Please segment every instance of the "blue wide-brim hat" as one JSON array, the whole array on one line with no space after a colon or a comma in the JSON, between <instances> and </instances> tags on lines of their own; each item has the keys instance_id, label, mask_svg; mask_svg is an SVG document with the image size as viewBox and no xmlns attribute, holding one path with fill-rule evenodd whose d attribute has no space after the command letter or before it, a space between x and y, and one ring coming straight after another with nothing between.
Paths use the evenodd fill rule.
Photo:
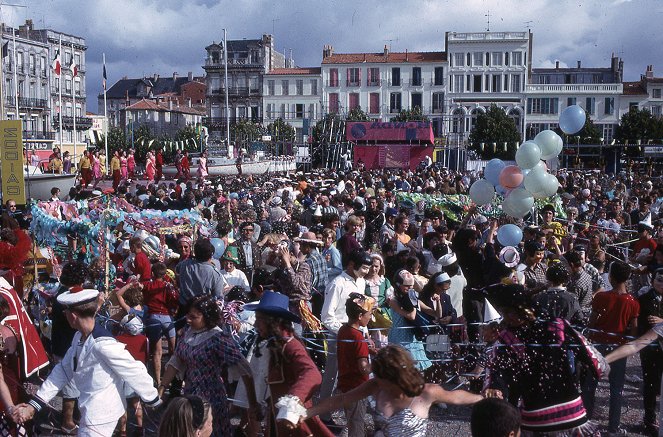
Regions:
<instances>
[{"instance_id":1,"label":"blue wide-brim hat","mask_svg":"<svg viewBox=\"0 0 663 437\"><path fill-rule=\"evenodd\" d=\"M265 314L291 321L297 323L301 323L301 318L289 310L289 298L285 295L280 293L266 290L258 304L248 304L243 306L243 309L250 311L259 311Z\"/></svg>"}]
</instances>

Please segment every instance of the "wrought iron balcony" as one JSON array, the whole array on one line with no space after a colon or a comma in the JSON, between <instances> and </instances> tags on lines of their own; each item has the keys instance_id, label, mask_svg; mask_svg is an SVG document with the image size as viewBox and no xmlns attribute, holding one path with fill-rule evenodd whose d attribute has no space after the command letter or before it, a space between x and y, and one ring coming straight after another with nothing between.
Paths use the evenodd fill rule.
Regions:
<instances>
[{"instance_id":1,"label":"wrought iron balcony","mask_svg":"<svg viewBox=\"0 0 663 437\"><path fill-rule=\"evenodd\" d=\"M55 132L46 132L27 130L23 130L23 140L55 140Z\"/></svg>"}]
</instances>

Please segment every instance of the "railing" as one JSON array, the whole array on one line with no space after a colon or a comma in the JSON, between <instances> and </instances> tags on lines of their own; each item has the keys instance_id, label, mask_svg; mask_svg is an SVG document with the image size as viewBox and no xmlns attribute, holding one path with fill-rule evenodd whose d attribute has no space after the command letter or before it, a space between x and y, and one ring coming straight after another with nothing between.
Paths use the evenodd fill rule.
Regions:
<instances>
[{"instance_id":1,"label":"railing","mask_svg":"<svg viewBox=\"0 0 663 437\"><path fill-rule=\"evenodd\" d=\"M448 35L449 41L457 41L480 40L520 40L528 38L528 32L487 32L465 33L457 33L453 32Z\"/></svg>"},{"instance_id":2,"label":"railing","mask_svg":"<svg viewBox=\"0 0 663 437\"><path fill-rule=\"evenodd\" d=\"M374 86L381 86L381 79L372 79L371 81L367 80L367 86L371 87Z\"/></svg>"},{"instance_id":3,"label":"railing","mask_svg":"<svg viewBox=\"0 0 663 437\"><path fill-rule=\"evenodd\" d=\"M398 87L402 86L403 81L401 80L396 81L392 80L390 81L389 82L389 86L394 87Z\"/></svg>"},{"instance_id":4,"label":"railing","mask_svg":"<svg viewBox=\"0 0 663 437\"><path fill-rule=\"evenodd\" d=\"M400 107L391 107L389 112L393 114L397 114L401 112L402 108Z\"/></svg>"},{"instance_id":5,"label":"railing","mask_svg":"<svg viewBox=\"0 0 663 437\"><path fill-rule=\"evenodd\" d=\"M361 84L360 80L346 80L346 86L351 87L357 87L361 86Z\"/></svg>"},{"instance_id":6,"label":"railing","mask_svg":"<svg viewBox=\"0 0 663 437\"><path fill-rule=\"evenodd\" d=\"M409 83L410 86L414 86L419 87L423 86L423 80L421 79L417 80L410 80Z\"/></svg>"},{"instance_id":7,"label":"railing","mask_svg":"<svg viewBox=\"0 0 663 437\"><path fill-rule=\"evenodd\" d=\"M238 59L228 58L228 67L231 68L243 67L248 68L262 68L263 64L260 62L251 62L247 59ZM210 67L217 67L221 68L224 67L224 59L215 60L208 58L205 61L205 66Z\"/></svg>"},{"instance_id":8,"label":"railing","mask_svg":"<svg viewBox=\"0 0 663 437\"><path fill-rule=\"evenodd\" d=\"M47 108L47 100L45 99L29 98L19 97L18 102L20 108ZM5 105L12 108L15 104L15 97L7 94L5 101Z\"/></svg>"},{"instance_id":9,"label":"railing","mask_svg":"<svg viewBox=\"0 0 663 437\"><path fill-rule=\"evenodd\" d=\"M55 140L55 132L44 132L28 130L23 130L23 140Z\"/></svg>"},{"instance_id":10,"label":"railing","mask_svg":"<svg viewBox=\"0 0 663 437\"><path fill-rule=\"evenodd\" d=\"M256 87L231 87L228 91L228 95L260 95L260 88ZM219 88L217 89L211 89L207 95L225 95L225 88Z\"/></svg>"},{"instance_id":11,"label":"railing","mask_svg":"<svg viewBox=\"0 0 663 437\"><path fill-rule=\"evenodd\" d=\"M528 93L576 93L591 92L600 93L623 94L623 84L527 84L525 90Z\"/></svg>"}]
</instances>

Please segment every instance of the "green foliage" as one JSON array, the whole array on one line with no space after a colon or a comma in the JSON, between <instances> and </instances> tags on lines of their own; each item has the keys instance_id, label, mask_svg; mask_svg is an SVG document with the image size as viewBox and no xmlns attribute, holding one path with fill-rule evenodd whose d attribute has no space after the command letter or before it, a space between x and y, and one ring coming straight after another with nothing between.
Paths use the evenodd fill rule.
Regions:
<instances>
[{"instance_id":1,"label":"green foliage","mask_svg":"<svg viewBox=\"0 0 663 437\"><path fill-rule=\"evenodd\" d=\"M231 126L231 132L235 142L238 145L244 145L259 140L265 131L262 126L247 119L243 119Z\"/></svg>"},{"instance_id":2,"label":"green foliage","mask_svg":"<svg viewBox=\"0 0 663 437\"><path fill-rule=\"evenodd\" d=\"M115 127L111 127L108 132L108 144L109 154L112 155L113 151L118 150L123 150L127 149L127 138L125 133L122 129ZM105 147L104 135L103 134L99 136L99 139L95 146L102 151Z\"/></svg>"},{"instance_id":3,"label":"green foliage","mask_svg":"<svg viewBox=\"0 0 663 437\"><path fill-rule=\"evenodd\" d=\"M470 149L474 150L480 155L482 159L491 159L496 157L504 159L513 160L515 156L516 149L521 140L521 135L512 119L508 117L505 111L495 105L492 105L487 111L478 115L475 126L469 136ZM505 152L503 144L507 142L507 149ZM481 143L484 143L484 147L481 151ZM496 147L491 146L496 142Z\"/></svg>"},{"instance_id":4,"label":"green foliage","mask_svg":"<svg viewBox=\"0 0 663 437\"><path fill-rule=\"evenodd\" d=\"M370 121L370 117L358 106L358 107L351 110L350 110L348 114L347 113L346 121L351 122L366 122Z\"/></svg>"},{"instance_id":5,"label":"green foliage","mask_svg":"<svg viewBox=\"0 0 663 437\"><path fill-rule=\"evenodd\" d=\"M394 122L399 122L416 121L427 122L430 120L423 114L423 110L418 106L416 106L410 110L402 110L396 117L391 120Z\"/></svg>"},{"instance_id":6,"label":"green foliage","mask_svg":"<svg viewBox=\"0 0 663 437\"><path fill-rule=\"evenodd\" d=\"M267 132L272 138L272 142L293 142L296 136L296 132L295 128L280 118L271 123L267 126Z\"/></svg>"},{"instance_id":7,"label":"green foliage","mask_svg":"<svg viewBox=\"0 0 663 437\"><path fill-rule=\"evenodd\" d=\"M660 140L663 136L663 119L654 116L646 109L637 109L633 108L627 113L622 116L620 124L616 129L615 137L619 142L632 144L639 140L645 143L650 140Z\"/></svg>"},{"instance_id":8,"label":"green foliage","mask_svg":"<svg viewBox=\"0 0 663 437\"><path fill-rule=\"evenodd\" d=\"M337 113L330 113L325 116L325 118L317 122L313 129L313 143L317 145L326 142L335 142L341 123L341 119ZM333 128L333 132L329 131Z\"/></svg>"}]
</instances>

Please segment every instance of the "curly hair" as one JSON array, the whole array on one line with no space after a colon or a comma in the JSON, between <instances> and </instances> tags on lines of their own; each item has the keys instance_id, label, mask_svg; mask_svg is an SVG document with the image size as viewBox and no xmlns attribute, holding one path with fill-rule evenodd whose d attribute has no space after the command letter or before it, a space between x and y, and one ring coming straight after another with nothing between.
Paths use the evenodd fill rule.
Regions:
<instances>
[{"instance_id":1,"label":"curly hair","mask_svg":"<svg viewBox=\"0 0 663 437\"><path fill-rule=\"evenodd\" d=\"M80 261L71 261L63 266L62 272L60 278L60 282L63 286L70 287L83 284L89 276L89 271L88 267L84 262Z\"/></svg>"},{"instance_id":2,"label":"curly hair","mask_svg":"<svg viewBox=\"0 0 663 437\"><path fill-rule=\"evenodd\" d=\"M392 382L397 386L409 397L419 396L423 391L425 383L423 376L416 367L413 358L403 347L395 345L388 345L379 350L372 364L372 370L375 376L384 380Z\"/></svg>"},{"instance_id":3,"label":"curly hair","mask_svg":"<svg viewBox=\"0 0 663 437\"><path fill-rule=\"evenodd\" d=\"M123 297L127 305L132 308L143 304L143 294L141 288L137 286L132 286L125 291Z\"/></svg>"},{"instance_id":4,"label":"curly hair","mask_svg":"<svg viewBox=\"0 0 663 437\"><path fill-rule=\"evenodd\" d=\"M206 295L193 297L187 304L185 310L186 314L192 309L194 309L202 314L206 327L210 329L218 325L221 320L221 311L216 301L213 297Z\"/></svg>"}]
</instances>

